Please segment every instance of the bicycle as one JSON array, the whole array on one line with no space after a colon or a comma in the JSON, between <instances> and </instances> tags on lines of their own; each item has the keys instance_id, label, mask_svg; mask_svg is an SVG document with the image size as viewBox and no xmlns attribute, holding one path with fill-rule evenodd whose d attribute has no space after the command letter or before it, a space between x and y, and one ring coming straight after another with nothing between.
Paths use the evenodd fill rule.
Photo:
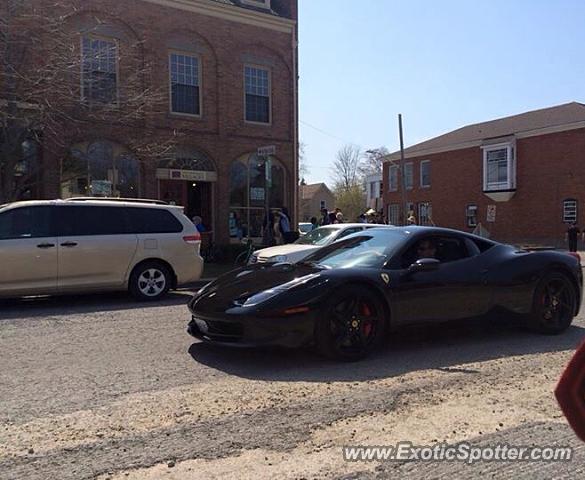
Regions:
<instances>
[{"instance_id":1,"label":"bicycle","mask_svg":"<svg viewBox=\"0 0 585 480\"><path fill-rule=\"evenodd\" d=\"M236 258L234 264L235 267L239 267L247 265L255 249L252 239L248 238L246 241L246 250L239 254Z\"/></svg>"}]
</instances>

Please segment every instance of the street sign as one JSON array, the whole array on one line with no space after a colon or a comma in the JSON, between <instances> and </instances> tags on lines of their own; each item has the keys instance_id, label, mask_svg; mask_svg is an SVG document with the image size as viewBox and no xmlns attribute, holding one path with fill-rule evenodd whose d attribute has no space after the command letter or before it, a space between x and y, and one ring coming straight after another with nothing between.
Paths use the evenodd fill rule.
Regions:
<instances>
[{"instance_id":1,"label":"street sign","mask_svg":"<svg viewBox=\"0 0 585 480\"><path fill-rule=\"evenodd\" d=\"M259 147L257 152L258 156L265 157L276 154L276 146L272 145L267 146Z\"/></svg>"}]
</instances>

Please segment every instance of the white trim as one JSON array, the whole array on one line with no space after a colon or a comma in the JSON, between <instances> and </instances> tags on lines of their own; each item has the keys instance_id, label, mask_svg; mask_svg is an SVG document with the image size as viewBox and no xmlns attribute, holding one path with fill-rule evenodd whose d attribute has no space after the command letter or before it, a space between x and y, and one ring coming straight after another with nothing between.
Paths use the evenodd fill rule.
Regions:
<instances>
[{"instance_id":1,"label":"white trim","mask_svg":"<svg viewBox=\"0 0 585 480\"><path fill-rule=\"evenodd\" d=\"M272 72L271 68L266 66L250 63L244 63L242 69L243 102L244 111L243 116L244 124L260 126L271 127L273 118L272 111L273 94L272 89ZM245 71L246 67L262 70L268 72L269 112L269 117L268 122L262 122L250 121L246 119L247 110L246 97L246 78Z\"/></svg>"},{"instance_id":2,"label":"white trim","mask_svg":"<svg viewBox=\"0 0 585 480\"><path fill-rule=\"evenodd\" d=\"M393 164L389 166L388 172L388 192L397 192L399 189L399 181L398 177L399 167L398 165ZM395 171L396 173L396 186L394 189L392 186L392 172Z\"/></svg>"},{"instance_id":3,"label":"white trim","mask_svg":"<svg viewBox=\"0 0 585 480\"><path fill-rule=\"evenodd\" d=\"M483 154L483 192L494 192L506 190L513 190L516 186L516 170L515 165L516 163L514 158L515 154L514 143L507 142L509 143L504 143L482 146ZM506 150L507 174L506 182L495 183L488 183L488 153L497 150Z\"/></svg>"},{"instance_id":4,"label":"white trim","mask_svg":"<svg viewBox=\"0 0 585 480\"><path fill-rule=\"evenodd\" d=\"M230 21L246 24L277 31L284 33L290 33L295 29L296 21L286 18L275 16L268 12L264 12L245 9L241 7L223 4L209 0L141 0L154 4L215 17Z\"/></svg>"},{"instance_id":5,"label":"white trim","mask_svg":"<svg viewBox=\"0 0 585 480\"><path fill-rule=\"evenodd\" d=\"M577 199L573 198L567 198L563 200L563 223L569 223L576 222L578 218L578 203ZM567 216L567 210L574 210L574 216L568 219ZM569 203L573 204L569 207Z\"/></svg>"},{"instance_id":6,"label":"white trim","mask_svg":"<svg viewBox=\"0 0 585 480\"><path fill-rule=\"evenodd\" d=\"M193 52L174 49L168 49L167 61L169 92L169 114L173 116L188 118L199 119L203 118L203 62L200 54ZM182 112L177 112L173 111L172 86L171 55L174 54L188 56L197 59L198 65L198 77L199 99L199 114L193 114Z\"/></svg>"},{"instance_id":7,"label":"white trim","mask_svg":"<svg viewBox=\"0 0 585 480\"><path fill-rule=\"evenodd\" d=\"M414 188L414 163L412 162L408 162L404 164L404 178L403 183L405 186L407 191L408 190L413 190ZM410 186L408 186L407 179L408 181L408 177L406 173L408 168L410 168L411 172L411 179L412 181Z\"/></svg>"},{"instance_id":8,"label":"white trim","mask_svg":"<svg viewBox=\"0 0 585 480\"><path fill-rule=\"evenodd\" d=\"M431 160L422 160L420 163L419 171L420 181L420 187L426 189L430 188L432 182L430 178L431 175L429 170L429 179L430 183L428 184L423 184L423 165L428 163L430 167L431 163Z\"/></svg>"},{"instance_id":9,"label":"white trim","mask_svg":"<svg viewBox=\"0 0 585 480\"><path fill-rule=\"evenodd\" d=\"M471 228L475 228L476 226L477 228L479 215L478 216L479 209L477 204L467 204L465 208L465 219L466 227ZM475 221L472 225L469 221L469 220L472 216L471 217L470 213L473 209L474 213L473 217L475 218Z\"/></svg>"}]
</instances>

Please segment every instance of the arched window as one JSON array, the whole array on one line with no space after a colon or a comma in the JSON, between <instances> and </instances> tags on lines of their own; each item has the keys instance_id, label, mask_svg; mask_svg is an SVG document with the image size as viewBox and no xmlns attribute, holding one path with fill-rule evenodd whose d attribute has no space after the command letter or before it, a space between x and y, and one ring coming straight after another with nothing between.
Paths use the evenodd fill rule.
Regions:
<instances>
[{"instance_id":1,"label":"arched window","mask_svg":"<svg viewBox=\"0 0 585 480\"><path fill-rule=\"evenodd\" d=\"M251 237L256 238L261 238L267 208L272 210L286 207L285 202L286 195L285 186L285 170L275 157L260 157L256 154L249 154L241 157L232 163L230 170L230 206L229 223L230 237L235 238Z\"/></svg>"},{"instance_id":2,"label":"arched window","mask_svg":"<svg viewBox=\"0 0 585 480\"><path fill-rule=\"evenodd\" d=\"M110 196L126 198L136 198L140 196L140 170L138 161L129 151L119 144L107 141L98 141L90 143L81 143L72 147L68 156L62 161L61 182L61 196L65 198L76 196Z\"/></svg>"}]
</instances>

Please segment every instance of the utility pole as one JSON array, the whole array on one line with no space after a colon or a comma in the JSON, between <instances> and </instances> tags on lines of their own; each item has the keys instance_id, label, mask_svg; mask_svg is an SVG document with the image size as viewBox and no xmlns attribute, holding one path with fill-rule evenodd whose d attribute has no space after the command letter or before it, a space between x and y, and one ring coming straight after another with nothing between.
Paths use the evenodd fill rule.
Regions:
<instances>
[{"instance_id":1,"label":"utility pole","mask_svg":"<svg viewBox=\"0 0 585 480\"><path fill-rule=\"evenodd\" d=\"M404 148L403 131L402 114L399 114L398 117L399 126L400 146L400 159L401 181L401 195L403 215L403 223L405 226L407 222L408 212L407 197L405 163Z\"/></svg>"}]
</instances>

